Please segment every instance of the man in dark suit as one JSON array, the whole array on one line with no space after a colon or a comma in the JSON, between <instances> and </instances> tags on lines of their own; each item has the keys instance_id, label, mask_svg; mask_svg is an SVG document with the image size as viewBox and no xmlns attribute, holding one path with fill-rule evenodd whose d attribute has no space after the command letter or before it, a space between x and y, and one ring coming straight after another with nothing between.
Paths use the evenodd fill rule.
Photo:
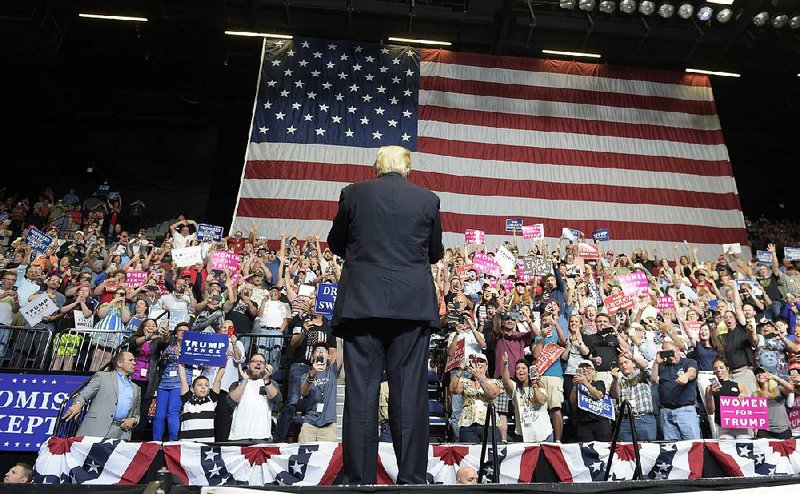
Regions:
<instances>
[{"instance_id":1,"label":"man in dark suit","mask_svg":"<svg viewBox=\"0 0 800 494\"><path fill-rule=\"evenodd\" d=\"M438 196L405 180L411 165L410 151L398 146L387 146L379 149L374 166L378 179L349 185L342 190L338 210L328 237L330 249L345 260L332 321L334 335L344 338L344 357L346 389L343 424L344 482L354 484L375 484L377 480L378 408L381 377L385 366L389 387L389 422L398 464L397 484L425 484L428 445L427 362L430 328L439 326L438 304L430 266L443 257L442 237Z\"/></svg>"}]
</instances>

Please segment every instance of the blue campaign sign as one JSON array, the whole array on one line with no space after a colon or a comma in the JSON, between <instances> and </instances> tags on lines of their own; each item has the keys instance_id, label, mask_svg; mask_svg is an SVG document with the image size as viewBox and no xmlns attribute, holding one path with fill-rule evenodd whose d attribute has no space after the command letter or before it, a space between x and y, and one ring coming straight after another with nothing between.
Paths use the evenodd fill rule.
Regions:
<instances>
[{"instance_id":1,"label":"blue campaign sign","mask_svg":"<svg viewBox=\"0 0 800 494\"><path fill-rule=\"evenodd\" d=\"M98 186L97 191L98 196L103 197L107 197L109 194L110 190L110 186L106 183L103 184Z\"/></svg>"},{"instance_id":2,"label":"blue campaign sign","mask_svg":"<svg viewBox=\"0 0 800 494\"><path fill-rule=\"evenodd\" d=\"M756 253L758 262L767 264L771 264L772 263L771 256L771 252L769 251L757 250Z\"/></svg>"},{"instance_id":3,"label":"blue campaign sign","mask_svg":"<svg viewBox=\"0 0 800 494\"><path fill-rule=\"evenodd\" d=\"M54 243L54 239L35 227L29 229L26 239L25 237L25 243L31 246L34 252L38 254L42 254Z\"/></svg>"},{"instance_id":4,"label":"blue campaign sign","mask_svg":"<svg viewBox=\"0 0 800 494\"><path fill-rule=\"evenodd\" d=\"M790 261L800 261L800 248L794 247L784 247L784 256L785 260Z\"/></svg>"},{"instance_id":5,"label":"blue campaign sign","mask_svg":"<svg viewBox=\"0 0 800 494\"><path fill-rule=\"evenodd\" d=\"M602 228L600 229L594 230L592 234L594 240L598 242L603 241L609 241L609 229L607 228Z\"/></svg>"},{"instance_id":6,"label":"blue campaign sign","mask_svg":"<svg viewBox=\"0 0 800 494\"><path fill-rule=\"evenodd\" d=\"M336 299L338 287L338 284L332 283L319 283L317 290L316 305L315 310L317 313L332 316Z\"/></svg>"},{"instance_id":7,"label":"blue campaign sign","mask_svg":"<svg viewBox=\"0 0 800 494\"><path fill-rule=\"evenodd\" d=\"M87 376L63 374L34 374L0 373L0 450L24 452L38 451L40 445L46 441L53 433L60 404L81 384L87 380Z\"/></svg>"},{"instance_id":8,"label":"blue campaign sign","mask_svg":"<svg viewBox=\"0 0 800 494\"><path fill-rule=\"evenodd\" d=\"M611 397L605 394L601 399L597 400L590 397L584 384L580 384L578 389L577 398L578 407L581 409L604 418L615 420L615 411Z\"/></svg>"},{"instance_id":9,"label":"blue campaign sign","mask_svg":"<svg viewBox=\"0 0 800 494\"><path fill-rule=\"evenodd\" d=\"M505 219L505 232L514 232L521 233L523 225L523 219Z\"/></svg>"},{"instance_id":10,"label":"blue campaign sign","mask_svg":"<svg viewBox=\"0 0 800 494\"><path fill-rule=\"evenodd\" d=\"M191 331L186 331L183 337L179 362L188 365L198 365L214 367L221 367L226 365L227 361L227 350L229 343L229 338L228 334L206 333Z\"/></svg>"},{"instance_id":11,"label":"blue campaign sign","mask_svg":"<svg viewBox=\"0 0 800 494\"><path fill-rule=\"evenodd\" d=\"M202 242L220 242L222 238L223 231L223 227L214 225L206 224L198 224L197 237Z\"/></svg>"}]
</instances>

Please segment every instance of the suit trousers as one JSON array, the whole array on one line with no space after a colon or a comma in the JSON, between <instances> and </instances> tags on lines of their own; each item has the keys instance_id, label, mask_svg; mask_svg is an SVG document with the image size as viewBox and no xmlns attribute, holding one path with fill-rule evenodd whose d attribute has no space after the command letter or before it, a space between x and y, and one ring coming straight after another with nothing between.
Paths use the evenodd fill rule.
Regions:
<instances>
[{"instance_id":1,"label":"suit trousers","mask_svg":"<svg viewBox=\"0 0 800 494\"><path fill-rule=\"evenodd\" d=\"M336 333L344 339L345 397L342 438L343 446L343 481L347 484L377 484L378 430L378 409L381 378L385 367L389 389L389 424L398 465L397 484L425 484L429 441L429 418L427 398L427 363L430 331L427 322L375 318L346 321L336 328Z\"/></svg>"}]
</instances>

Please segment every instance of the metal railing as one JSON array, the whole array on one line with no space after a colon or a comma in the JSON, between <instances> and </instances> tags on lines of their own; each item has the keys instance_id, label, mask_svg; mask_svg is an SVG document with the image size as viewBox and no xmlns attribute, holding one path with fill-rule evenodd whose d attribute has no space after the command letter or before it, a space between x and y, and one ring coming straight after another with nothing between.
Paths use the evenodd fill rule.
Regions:
<instances>
[{"instance_id":1,"label":"metal railing","mask_svg":"<svg viewBox=\"0 0 800 494\"><path fill-rule=\"evenodd\" d=\"M69 421L62 418L66 407L90 381L90 377L80 385L61 402L57 416L53 432L53 437L65 438L74 437L83 420L92 400L87 400L83 405L80 413Z\"/></svg>"}]
</instances>

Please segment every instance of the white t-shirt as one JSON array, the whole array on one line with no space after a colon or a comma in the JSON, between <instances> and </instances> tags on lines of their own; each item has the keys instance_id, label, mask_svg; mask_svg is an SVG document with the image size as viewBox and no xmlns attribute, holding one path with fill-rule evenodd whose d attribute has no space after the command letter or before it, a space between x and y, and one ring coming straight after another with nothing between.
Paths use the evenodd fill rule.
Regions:
<instances>
[{"instance_id":1,"label":"white t-shirt","mask_svg":"<svg viewBox=\"0 0 800 494\"><path fill-rule=\"evenodd\" d=\"M179 249L187 247L190 242L197 240L196 234L191 234L187 236L183 236L180 232L175 232L172 237L173 248Z\"/></svg>"},{"instance_id":2,"label":"white t-shirt","mask_svg":"<svg viewBox=\"0 0 800 494\"><path fill-rule=\"evenodd\" d=\"M517 387L514 393L513 400L515 408L516 426L516 434L522 436L524 442L540 442L546 440L553 432L552 425L546 403L540 407L534 403L533 388L524 388ZM545 388L538 388L542 393L546 393Z\"/></svg>"},{"instance_id":3,"label":"white t-shirt","mask_svg":"<svg viewBox=\"0 0 800 494\"><path fill-rule=\"evenodd\" d=\"M229 438L229 440L257 439L271 439L272 412L270 402L265 395L260 395L260 389L264 384L263 380L249 380L238 404L234 410Z\"/></svg>"},{"instance_id":4,"label":"white t-shirt","mask_svg":"<svg viewBox=\"0 0 800 494\"><path fill-rule=\"evenodd\" d=\"M477 341L472 331L466 332L463 331L459 332L454 331L450 335L447 342L448 346L452 343L453 339L458 335L459 340L465 340L464 347L465 358L468 359L470 354L484 353Z\"/></svg>"},{"instance_id":5,"label":"white t-shirt","mask_svg":"<svg viewBox=\"0 0 800 494\"><path fill-rule=\"evenodd\" d=\"M11 325L13 316L12 306L13 302L13 298L9 296L4 298L0 301L0 324Z\"/></svg>"},{"instance_id":6,"label":"white t-shirt","mask_svg":"<svg viewBox=\"0 0 800 494\"><path fill-rule=\"evenodd\" d=\"M291 318L291 313L288 305L280 300L268 300L265 304L263 314L260 319L262 327L280 328L286 318Z\"/></svg>"}]
</instances>

